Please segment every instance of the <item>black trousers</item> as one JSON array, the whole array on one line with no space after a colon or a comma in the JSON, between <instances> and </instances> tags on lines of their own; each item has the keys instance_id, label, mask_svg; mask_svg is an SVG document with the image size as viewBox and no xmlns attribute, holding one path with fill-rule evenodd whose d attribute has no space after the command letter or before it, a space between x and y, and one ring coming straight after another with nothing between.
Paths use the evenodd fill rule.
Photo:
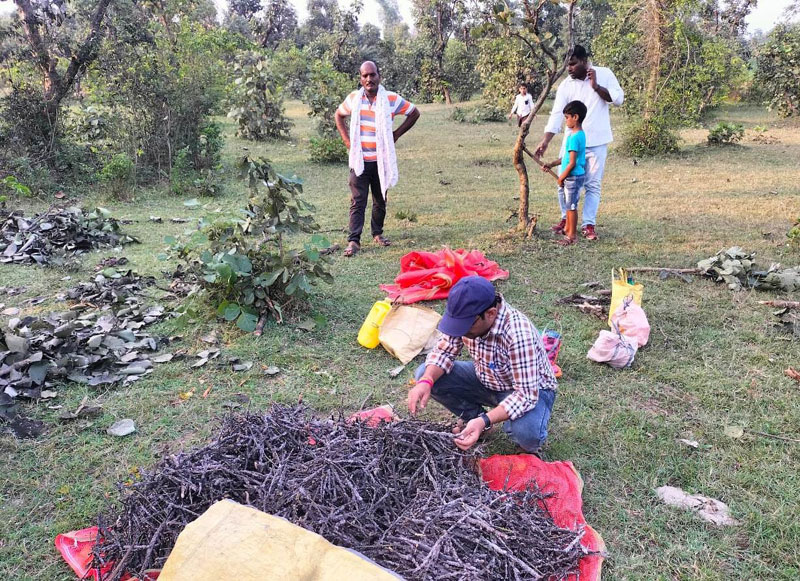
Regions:
<instances>
[{"instance_id":1,"label":"black trousers","mask_svg":"<svg viewBox=\"0 0 800 581\"><path fill-rule=\"evenodd\" d=\"M369 196L369 190L371 189L373 199L371 221L371 232L373 237L382 234L386 211L386 204L381 191L377 162L364 162L364 171L360 176L356 176L353 170L350 170L349 185L351 192L351 198L349 224L349 233L348 242L353 241L359 243L364 225L366 209Z\"/></svg>"}]
</instances>

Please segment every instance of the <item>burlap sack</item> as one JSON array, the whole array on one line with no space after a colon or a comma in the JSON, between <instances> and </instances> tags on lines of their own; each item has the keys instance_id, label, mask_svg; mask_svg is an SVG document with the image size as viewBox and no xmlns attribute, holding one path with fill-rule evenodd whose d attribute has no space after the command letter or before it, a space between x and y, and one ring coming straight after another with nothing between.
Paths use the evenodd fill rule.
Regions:
<instances>
[{"instance_id":1,"label":"burlap sack","mask_svg":"<svg viewBox=\"0 0 800 581\"><path fill-rule=\"evenodd\" d=\"M404 364L409 362L420 353L434 334L441 317L437 312L431 309L415 305L395 305L386 316L380 328L379 339L384 348Z\"/></svg>"}]
</instances>

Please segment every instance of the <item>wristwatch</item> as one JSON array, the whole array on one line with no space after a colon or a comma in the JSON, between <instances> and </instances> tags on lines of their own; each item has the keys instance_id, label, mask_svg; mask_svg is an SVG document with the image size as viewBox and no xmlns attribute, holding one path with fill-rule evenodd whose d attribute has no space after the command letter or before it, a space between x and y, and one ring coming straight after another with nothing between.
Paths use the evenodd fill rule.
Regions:
<instances>
[{"instance_id":1,"label":"wristwatch","mask_svg":"<svg viewBox=\"0 0 800 581\"><path fill-rule=\"evenodd\" d=\"M490 419L487 414L484 412L479 415L479 416L484 422L485 424L484 431L487 430L491 427L492 423Z\"/></svg>"}]
</instances>

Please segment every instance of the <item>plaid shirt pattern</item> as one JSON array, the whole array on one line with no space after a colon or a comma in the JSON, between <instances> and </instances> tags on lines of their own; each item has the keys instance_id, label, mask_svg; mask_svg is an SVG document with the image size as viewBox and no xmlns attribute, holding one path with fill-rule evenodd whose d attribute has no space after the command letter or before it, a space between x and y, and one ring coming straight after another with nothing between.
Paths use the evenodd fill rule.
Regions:
<instances>
[{"instance_id":1,"label":"plaid shirt pattern","mask_svg":"<svg viewBox=\"0 0 800 581\"><path fill-rule=\"evenodd\" d=\"M500 403L513 421L534 408L538 400L540 389L556 389L556 381L539 333L526 316L510 306L503 300L498 310L497 318L486 335L475 339L456 337L441 334L436 346L426 358L426 364L435 365L448 373L452 370L455 361L462 351L462 347L466 346L474 363L477 377L486 388L497 391L515 391Z\"/></svg>"}]
</instances>

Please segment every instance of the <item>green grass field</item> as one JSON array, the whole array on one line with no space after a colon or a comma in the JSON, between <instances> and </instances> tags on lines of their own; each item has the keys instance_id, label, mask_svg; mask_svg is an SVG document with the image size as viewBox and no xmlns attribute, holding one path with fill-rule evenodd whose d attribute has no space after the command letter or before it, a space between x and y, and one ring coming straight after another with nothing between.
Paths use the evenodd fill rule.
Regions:
<instances>
[{"instance_id":1,"label":"green grass field","mask_svg":"<svg viewBox=\"0 0 800 581\"><path fill-rule=\"evenodd\" d=\"M318 411L391 403L403 414L406 388L413 366L393 380L386 372L398 363L381 349L366 351L355 342L357 332L372 303L383 296L377 285L395 278L401 256L414 249L478 248L511 273L499 287L509 301L529 315L538 327L557 326L566 336L560 359L564 372L552 418L547 459L573 461L585 480L584 509L588 521L604 536L609 554L604 570L607 579L797 579L800 575L799 444L751 434L761 432L800 438L800 389L782 370L800 364L798 343L774 329L771 310L757 301L780 297L767 293L733 292L706 279L660 281L656 275L639 277L645 285L644 305L652 326L651 343L638 354L632 370L619 371L587 361L586 353L604 324L556 301L590 280L609 284L613 266L688 266L734 244L756 252L762 263L800 264L800 252L786 244L786 233L800 212L800 130L761 109L738 106L720 110L719 119L741 121L748 131L741 145L713 148L704 145L706 130L684 131L682 152L668 158L634 162L611 149L598 222L599 241L562 249L554 244L548 227L559 218L553 181L531 169L531 209L541 217L535 238L523 241L506 220L516 206L517 178L509 159L515 131L509 124L468 125L450 122L445 105L423 106L420 122L398 145L400 183L390 194L386 231L394 246L382 250L365 239L362 253L353 259L334 257L335 284L318 288L310 308L327 322L311 332L270 323L260 339L212 318L183 325L165 323L160 331L184 335L183 347L199 351L201 334L216 327L226 352L257 362L253 369L240 375L210 366L191 370L185 361L165 364L134 386L99 392L74 384L62 386L56 403L74 409L85 395L102 402L105 412L89 425L58 423L52 400L26 406L25 411L50 423L50 432L34 442L0 436L4 465L0 477L0 579L74 579L53 548L55 534L94 524L97 511L116 496L115 484L169 452L206 441L233 394L248 394L253 409L301 398ZM225 158L229 165L244 150L269 157L282 172L304 178L306 198L317 206L317 219L330 238L344 246L348 199L346 167L309 164L306 143L312 127L301 104L290 104L287 111L296 122L291 142L256 144L236 139L229 124ZM123 251L141 274L159 274L175 264L157 261L165 236L181 234L186 226L167 222L170 216L199 217L205 210L192 210L161 188L137 193L135 201L120 204L88 191L77 201L86 205L102 203L118 217L140 221L125 227L143 241ZM88 277L97 261L116 252L85 255L81 272L2 265L3 286L28 285L28 294L3 299L11 307L32 296L54 296L56 290ZM728 502L740 527L718 528L658 502L653 489L666 483ZM207 212L244 206L245 189L231 176L224 196L204 201ZM104 433L113 420L133 417L137 434L117 440ZM723 429L732 424L748 430L740 440L727 437ZM754 126L767 126L770 144L755 140ZM64 308L52 300L24 312L28 313ZM283 372L272 378L262 375L260 366L277 365ZM416 212L418 222L395 219L397 211ZM699 440L698 451L678 444L678 437ZM531 144L542 131L544 115L534 122ZM30 211L48 205L47 200L23 205ZM165 224L149 224L149 215L164 216ZM426 414L445 417L434 404ZM194 390L194 396L184 401L177 394Z\"/></svg>"}]
</instances>

